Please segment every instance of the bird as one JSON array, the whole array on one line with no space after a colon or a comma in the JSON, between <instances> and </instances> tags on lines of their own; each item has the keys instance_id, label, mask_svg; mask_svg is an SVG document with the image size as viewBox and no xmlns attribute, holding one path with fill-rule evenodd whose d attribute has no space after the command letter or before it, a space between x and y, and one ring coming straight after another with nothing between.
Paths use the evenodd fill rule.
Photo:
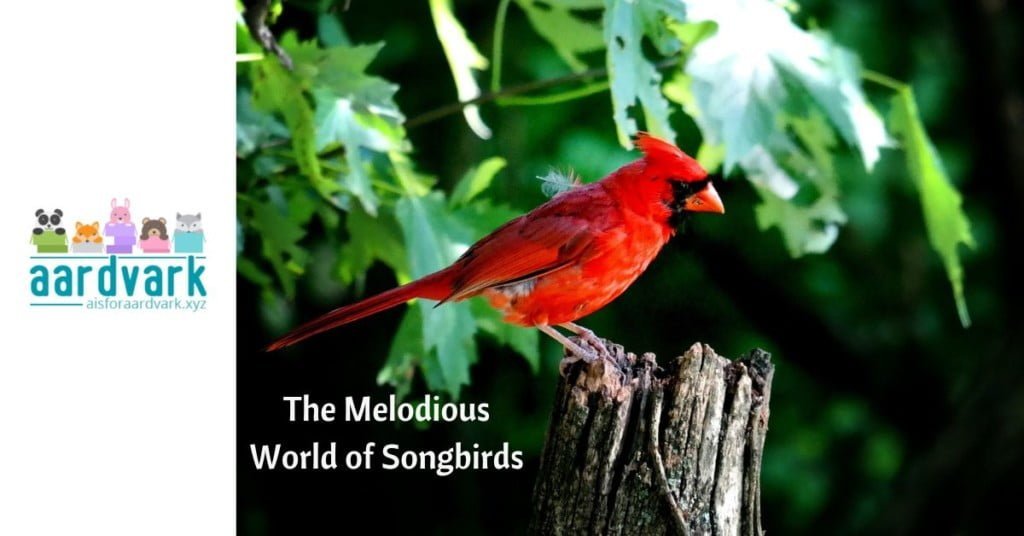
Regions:
<instances>
[{"instance_id":1,"label":"bird","mask_svg":"<svg viewBox=\"0 0 1024 536\"><path fill-rule=\"evenodd\" d=\"M724 213L724 205L705 169L694 159L670 142L641 131L633 141L643 156L615 170L599 181L573 186L526 213L511 220L476 242L448 267L401 286L333 310L302 325L266 347L269 352L285 348L313 336L418 298L438 301L437 306L481 295L502 314L504 322L539 329L567 349L562 365L582 359L587 363L611 356L594 332L576 323L620 296L646 269L675 233L679 223L693 213ZM579 344L554 328L558 326L577 336Z\"/></svg>"}]
</instances>

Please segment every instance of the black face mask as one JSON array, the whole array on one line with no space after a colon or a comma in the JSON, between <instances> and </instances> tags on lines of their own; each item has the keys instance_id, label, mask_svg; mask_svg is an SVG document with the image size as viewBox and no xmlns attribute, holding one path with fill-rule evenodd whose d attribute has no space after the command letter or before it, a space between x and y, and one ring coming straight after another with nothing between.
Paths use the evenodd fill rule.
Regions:
<instances>
[{"instance_id":1,"label":"black face mask","mask_svg":"<svg viewBox=\"0 0 1024 536\"><path fill-rule=\"evenodd\" d=\"M687 182L672 180L671 184L673 192L673 198L671 206L674 212L682 212L687 200L693 195L701 191L706 187L710 180L707 179L703 180Z\"/></svg>"},{"instance_id":2,"label":"black face mask","mask_svg":"<svg viewBox=\"0 0 1024 536\"><path fill-rule=\"evenodd\" d=\"M710 181L709 179L687 182L676 180L671 180L673 199L667 204L672 212L669 221L669 225L673 227L677 227L684 223L688 218L690 213L684 209L687 199L704 189Z\"/></svg>"}]
</instances>

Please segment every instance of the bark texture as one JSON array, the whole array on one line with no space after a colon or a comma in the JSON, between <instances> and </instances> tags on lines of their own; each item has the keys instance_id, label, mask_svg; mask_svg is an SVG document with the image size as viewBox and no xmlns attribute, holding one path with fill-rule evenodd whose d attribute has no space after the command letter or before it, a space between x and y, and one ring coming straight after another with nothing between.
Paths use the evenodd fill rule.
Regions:
<instances>
[{"instance_id":1,"label":"bark texture","mask_svg":"<svg viewBox=\"0 0 1024 536\"><path fill-rule=\"evenodd\" d=\"M530 529L533 534L595 534L640 535L672 534L761 536L760 493L760 468L769 412L768 405L773 369L767 353L756 349L735 362L719 356L707 345L697 344L663 368L659 368L652 353L638 357L609 342L616 363L574 364L559 385L534 492Z\"/></svg>"}]
</instances>

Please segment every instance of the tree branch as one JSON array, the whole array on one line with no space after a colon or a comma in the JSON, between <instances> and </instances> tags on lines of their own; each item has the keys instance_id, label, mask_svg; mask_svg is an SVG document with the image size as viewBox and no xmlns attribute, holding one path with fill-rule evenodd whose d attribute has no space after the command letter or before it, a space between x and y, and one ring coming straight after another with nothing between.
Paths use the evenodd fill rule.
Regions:
<instances>
[{"instance_id":1,"label":"tree branch","mask_svg":"<svg viewBox=\"0 0 1024 536\"><path fill-rule=\"evenodd\" d=\"M469 100L452 103L426 112L411 118L405 122L405 128L410 129L458 113L467 106L482 104L538 90L545 89L580 80L608 76L608 69L604 67L599 67L558 77L528 82L485 93ZM679 65L681 58L677 56L665 59L655 65L658 70L665 69Z\"/></svg>"},{"instance_id":2,"label":"tree branch","mask_svg":"<svg viewBox=\"0 0 1024 536\"><path fill-rule=\"evenodd\" d=\"M243 16L251 36L258 42L265 51L272 53L277 57L284 67L290 70L293 68L293 63L289 55L279 44L266 23L266 19L269 12L272 0L255 0L246 4Z\"/></svg>"}]
</instances>

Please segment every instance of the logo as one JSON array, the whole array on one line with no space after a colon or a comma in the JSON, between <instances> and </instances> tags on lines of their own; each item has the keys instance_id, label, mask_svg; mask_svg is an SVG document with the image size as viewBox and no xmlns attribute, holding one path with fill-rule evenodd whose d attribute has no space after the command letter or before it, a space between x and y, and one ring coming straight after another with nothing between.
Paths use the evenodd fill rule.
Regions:
<instances>
[{"instance_id":1,"label":"logo","mask_svg":"<svg viewBox=\"0 0 1024 536\"><path fill-rule=\"evenodd\" d=\"M75 215L73 229L69 224L71 220L61 208L37 210L29 242L34 251L30 256L28 287L31 307L80 307L92 310L172 310L197 311L206 309L205 265L204 246L206 241L200 213L175 212L173 224L164 216L144 217L139 220L133 219L130 199L120 202L115 198L110 201L109 219L103 223L96 219Z\"/></svg>"}]
</instances>

